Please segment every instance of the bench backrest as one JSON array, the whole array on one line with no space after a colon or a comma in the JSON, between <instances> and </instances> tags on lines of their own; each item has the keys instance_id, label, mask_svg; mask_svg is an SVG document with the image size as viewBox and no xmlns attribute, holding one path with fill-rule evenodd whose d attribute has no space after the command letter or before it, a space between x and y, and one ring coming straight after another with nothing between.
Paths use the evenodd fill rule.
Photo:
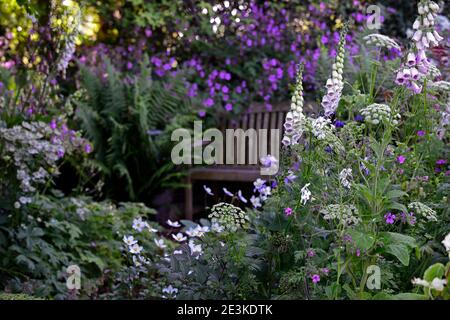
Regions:
<instances>
[{"instance_id":1,"label":"bench backrest","mask_svg":"<svg viewBox=\"0 0 450 320\"><path fill-rule=\"evenodd\" d=\"M246 132L249 129L255 129L258 134L260 129L267 129L267 136L258 135L258 144L249 144L248 138L245 141L245 163L239 165L255 165L250 157L252 155L258 155L256 161L259 165L259 155L262 148L266 147L266 153L273 154L273 149L272 149L274 142L271 138L271 130L278 128L279 132L277 144L281 147L281 140L283 136L283 126L287 112L289 111L290 107L289 103L282 103L274 105L269 111L264 104L252 104L246 112L237 120L223 120L220 128L226 138L226 129L241 129ZM234 142L234 164L238 164L238 153L236 139ZM224 138L225 150L230 141Z\"/></svg>"}]
</instances>

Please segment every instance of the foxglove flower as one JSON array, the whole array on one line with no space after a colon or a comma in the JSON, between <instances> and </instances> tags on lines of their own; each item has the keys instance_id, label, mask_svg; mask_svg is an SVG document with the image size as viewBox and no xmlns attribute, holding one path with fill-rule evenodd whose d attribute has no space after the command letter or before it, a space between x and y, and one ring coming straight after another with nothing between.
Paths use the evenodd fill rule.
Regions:
<instances>
[{"instance_id":1,"label":"foxglove flower","mask_svg":"<svg viewBox=\"0 0 450 320\"><path fill-rule=\"evenodd\" d=\"M435 2L428 0L419 1L418 8L418 12L419 14L413 25L414 33L412 37L413 45L407 55L405 64L398 70L395 82L399 85L405 86L415 94L421 93L423 89L422 82L424 78L429 77L433 79L439 74L436 70L437 68L431 64L429 60L427 59L425 50L432 47L438 46L443 39L434 28L435 24L435 20L439 11L439 7Z\"/></svg>"},{"instance_id":2,"label":"foxglove flower","mask_svg":"<svg viewBox=\"0 0 450 320\"><path fill-rule=\"evenodd\" d=\"M348 29L348 24L346 24L343 29L340 36L340 41L338 45L338 53L335 62L332 67L332 73L331 78L328 79L326 83L326 88L327 92L324 96L321 104L324 109L326 118L330 116L335 113L339 103L344 85L343 78L343 73L345 53L346 36Z\"/></svg>"},{"instance_id":3,"label":"foxglove flower","mask_svg":"<svg viewBox=\"0 0 450 320\"><path fill-rule=\"evenodd\" d=\"M282 140L283 145L288 146L297 145L304 131L306 122L306 118L303 113L303 102L304 104L303 95L303 65L299 65L298 69L295 89L293 95L291 99L291 107L289 112L287 113L284 125L284 136Z\"/></svg>"}]
</instances>

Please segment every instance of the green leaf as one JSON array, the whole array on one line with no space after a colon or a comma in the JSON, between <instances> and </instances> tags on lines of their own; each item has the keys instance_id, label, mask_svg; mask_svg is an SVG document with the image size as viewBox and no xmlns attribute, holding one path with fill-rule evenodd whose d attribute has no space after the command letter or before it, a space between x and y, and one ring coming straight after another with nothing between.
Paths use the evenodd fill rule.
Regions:
<instances>
[{"instance_id":1,"label":"green leaf","mask_svg":"<svg viewBox=\"0 0 450 320\"><path fill-rule=\"evenodd\" d=\"M373 246L375 242L375 238L374 235L367 233L360 232L355 230L349 230L348 233L352 238L355 244L359 249L363 251L367 251L369 249Z\"/></svg>"},{"instance_id":2,"label":"green leaf","mask_svg":"<svg viewBox=\"0 0 450 320\"><path fill-rule=\"evenodd\" d=\"M426 300L428 299L426 295L413 293L402 293L392 296L392 300Z\"/></svg>"},{"instance_id":3,"label":"green leaf","mask_svg":"<svg viewBox=\"0 0 450 320\"><path fill-rule=\"evenodd\" d=\"M436 263L428 268L425 272L424 275L424 280L425 280L432 283L433 279L437 278L441 279L444 275L446 270L443 264L441 263Z\"/></svg>"},{"instance_id":4,"label":"green leaf","mask_svg":"<svg viewBox=\"0 0 450 320\"><path fill-rule=\"evenodd\" d=\"M392 203L388 205L387 209L393 209L398 210L402 212L408 212L408 210L405 205L404 205L396 202L392 202Z\"/></svg>"},{"instance_id":5,"label":"green leaf","mask_svg":"<svg viewBox=\"0 0 450 320\"><path fill-rule=\"evenodd\" d=\"M389 190L391 191L387 192L385 196L390 199L399 198L404 197L402 196L408 197L408 193L405 192L401 190Z\"/></svg>"},{"instance_id":6,"label":"green leaf","mask_svg":"<svg viewBox=\"0 0 450 320\"><path fill-rule=\"evenodd\" d=\"M387 245L392 244L402 244L408 247L413 248L417 247L417 244L415 238L403 234L390 232L380 232L379 235L380 240L387 246Z\"/></svg>"},{"instance_id":7,"label":"green leaf","mask_svg":"<svg viewBox=\"0 0 450 320\"><path fill-rule=\"evenodd\" d=\"M380 292L376 294L372 297L372 300L392 300L393 298L393 296L385 292Z\"/></svg>"},{"instance_id":8,"label":"green leaf","mask_svg":"<svg viewBox=\"0 0 450 320\"><path fill-rule=\"evenodd\" d=\"M385 248L385 252L394 255L404 266L408 266L409 265L410 255L410 249L406 246L402 244L390 244Z\"/></svg>"}]
</instances>

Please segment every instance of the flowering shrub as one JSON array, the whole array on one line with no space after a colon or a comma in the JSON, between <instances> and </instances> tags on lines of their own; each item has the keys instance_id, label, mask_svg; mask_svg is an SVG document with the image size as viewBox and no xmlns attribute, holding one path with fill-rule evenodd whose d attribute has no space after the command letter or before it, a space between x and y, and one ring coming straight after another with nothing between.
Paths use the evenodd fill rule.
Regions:
<instances>
[{"instance_id":1,"label":"flowering shrub","mask_svg":"<svg viewBox=\"0 0 450 320\"><path fill-rule=\"evenodd\" d=\"M41 297L51 297L56 299L99 298L111 295L118 278L115 274L121 271L125 261L121 251L119 236L127 231L129 223L139 216L151 217L155 212L141 204L123 203L118 206L108 202L97 202L85 197L64 197L55 191L56 196L37 196L32 203L15 210L8 215L0 211L0 251L2 255L0 281L7 292L22 292ZM78 265L82 270L82 288L78 290L68 290L66 286L66 268L70 265Z\"/></svg>"},{"instance_id":2,"label":"flowering shrub","mask_svg":"<svg viewBox=\"0 0 450 320\"><path fill-rule=\"evenodd\" d=\"M177 222L167 221L170 229L167 235L173 242L160 238L154 238L154 243L146 243L140 241L149 241L148 231L153 234L158 231L148 228L147 221L135 220L132 227L137 235L124 236L124 242L132 256L132 264L129 268L134 276L132 284L133 297L151 297L158 296L169 299L243 299L255 296L259 285L253 272L260 269L259 257L262 251L253 245L256 241L255 235L247 234L246 230L250 227L247 214L237 207L224 203L214 206L211 210L212 221L202 219L200 225L189 221L182 221L183 225ZM151 277L156 274L160 277L156 279ZM154 259L152 264L148 258ZM153 255L148 255L149 250Z\"/></svg>"},{"instance_id":3,"label":"flowering shrub","mask_svg":"<svg viewBox=\"0 0 450 320\"><path fill-rule=\"evenodd\" d=\"M418 0L416 21L396 35L405 36L409 42L383 34L389 25L373 34L362 28L366 21L365 1L225 1L218 3L206 1L3 1L0 14L11 17L0 22L0 291L19 292L38 297L62 299L92 298L187 299L449 299L450 205L450 168L449 164L450 84L448 80L448 20L438 2ZM270 110L273 104L287 99L293 81L290 109L284 123L282 158L269 155L260 159L263 167L280 169L278 175L256 179L252 195L222 188L224 200L208 209L208 217L197 222L166 219L164 229L155 223L154 211L140 203L120 203L124 200L151 202L161 189L179 187L182 175L170 161L170 133L178 127L189 127L195 118L206 118L208 128L216 117L232 117L258 100ZM70 264L82 268L82 289L68 289L65 282ZM398 16L390 5L383 7L383 17ZM205 196L218 197L213 189L204 184ZM310 107L312 99L319 102L317 110Z\"/></svg>"},{"instance_id":4,"label":"flowering shrub","mask_svg":"<svg viewBox=\"0 0 450 320\"><path fill-rule=\"evenodd\" d=\"M270 191L251 216L250 227L246 234L256 240L252 245L258 247L259 272L254 272L255 279L243 277L249 284L258 283L259 290L248 297L326 299L420 299L447 297L448 267L438 263L426 270L431 261L448 261L440 243L448 244L449 221L448 144L448 133L441 129L442 118L447 115L438 106L447 102L449 92L432 85L436 79L436 73L428 73L423 76L423 88L419 91L393 85L391 95L380 95L382 87L377 88L377 68L390 68L390 81L395 82L397 70L394 64L374 56L367 74L368 86L363 88L358 80L343 94L344 45L340 45L331 77L327 82L326 98L322 100L323 111L317 116L307 116L303 111L303 86L302 67L298 69L297 82L292 99L291 112L286 116L283 157L279 162L282 170L275 180ZM186 272L183 276L173 277L164 290L164 297L181 297L199 298L205 287L190 283L186 288L180 280L196 270L184 267L189 264L183 259L179 265L170 264L170 275ZM182 232L173 237L176 241L187 242L186 254L194 257L191 261L201 261L204 246L214 244L214 250L233 245L234 240L217 244L211 239L201 243L188 239ZM247 215L230 205L222 203L212 208L213 222L233 221ZM227 297L234 291L224 284L220 295L208 293L215 297ZM233 252L223 252L218 261L234 257ZM382 271L380 277L374 280L372 271L375 267ZM254 185L259 190L267 182L260 179ZM372 43L377 46L393 42L380 40ZM419 6L430 6L430 1L422 1ZM190 230L184 230L188 236L197 235ZM232 224L234 230L240 230L240 224ZM425 287L423 293L414 284ZM247 248L242 254L251 253L252 249ZM240 192L237 198L246 203ZM424 279L413 279L425 273ZM183 248L176 254L185 254ZM205 268L215 264L210 261Z\"/></svg>"}]
</instances>

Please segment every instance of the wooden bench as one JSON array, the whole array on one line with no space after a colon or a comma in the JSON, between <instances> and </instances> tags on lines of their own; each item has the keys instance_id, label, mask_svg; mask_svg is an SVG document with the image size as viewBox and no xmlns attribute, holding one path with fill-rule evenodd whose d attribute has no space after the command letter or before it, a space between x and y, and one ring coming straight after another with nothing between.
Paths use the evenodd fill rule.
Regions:
<instances>
[{"instance_id":1,"label":"wooden bench","mask_svg":"<svg viewBox=\"0 0 450 320\"><path fill-rule=\"evenodd\" d=\"M185 190L185 215L186 219L192 220L194 215L193 196L193 184L197 181L220 181L251 182L255 181L258 177L262 177L258 158L256 164L251 164L249 156L251 151L255 152L259 155L258 145L253 144L251 146L246 139L245 144L246 154L244 164L234 165L213 165L202 167L195 167L190 169L187 175L186 182L187 186ZM269 112L263 104L254 104L249 109L238 121L234 120L223 120L220 125L220 129L224 134L224 151L226 146L225 129L241 129L245 131L249 129L254 129L257 131L260 129L267 129L267 153L271 155L271 129L279 129L280 131L278 144L281 148L281 140L283 136L283 126L286 115L290 108L289 103L282 103L274 106ZM237 156L236 145L234 155Z\"/></svg>"}]
</instances>

